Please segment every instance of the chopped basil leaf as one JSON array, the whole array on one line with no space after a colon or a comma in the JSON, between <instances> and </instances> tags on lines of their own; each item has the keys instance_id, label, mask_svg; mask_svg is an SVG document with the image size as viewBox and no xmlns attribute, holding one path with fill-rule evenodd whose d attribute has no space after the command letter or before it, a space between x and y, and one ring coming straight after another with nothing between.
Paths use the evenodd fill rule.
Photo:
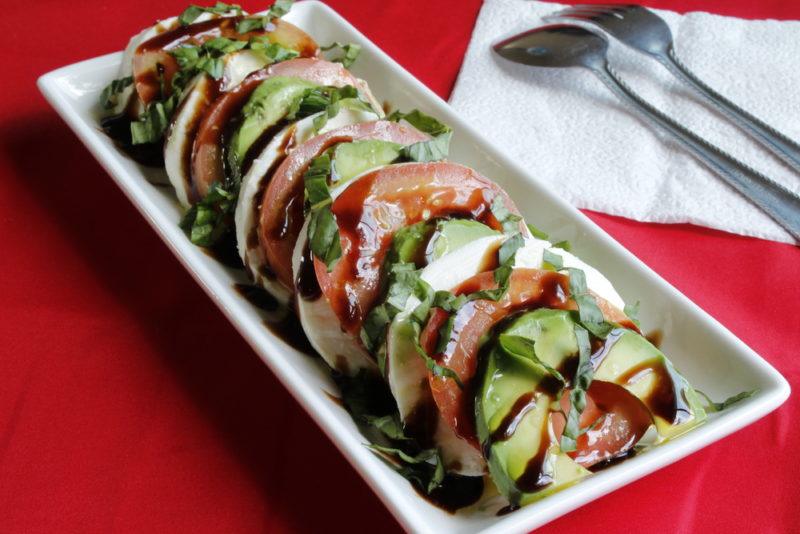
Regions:
<instances>
[{"instance_id":1,"label":"chopped basil leaf","mask_svg":"<svg viewBox=\"0 0 800 534\"><path fill-rule=\"evenodd\" d=\"M236 28L237 33L243 34L262 29L269 31L273 31L272 21L283 16L290 11L294 0L276 0L269 9L266 15L258 17L250 17L240 20Z\"/></svg>"},{"instance_id":2,"label":"chopped basil leaf","mask_svg":"<svg viewBox=\"0 0 800 534\"><path fill-rule=\"evenodd\" d=\"M420 131L431 136L430 140L419 142L409 145L403 149L403 155L406 160L421 162L438 161L446 158L449 152L449 146L452 135L452 129L438 120L416 109L406 114L398 111L390 115L387 120L398 122L404 120Z\"/></svg>"},{"instance_id":3,"label":"chopped basil leaf","mask_svg":"<svg viewBox=\"0 0 800 534\"><path fill-rule=\"evenodd\" d=\"M506 206L502 195L498 194L494 198L491 205L491 210L493 215L502 226L504 233L511 234L519 231L519 227L518 223L522 220L522 217L509 211Z\"/></svg>"},{"instance_id":4,"label":"chopped basil leaf","mask_svg":"<svg viewBox=\"0 0 800 534\"><path fill-rule=\"evenodd\" d=\"M414 322L413 325L415 331L414 336L414 341L415 349L425 362L427 369L435 376L454 380L460 389L463 389L464 385L455 371L445 366L438 364L425 350L421 345L419 339L421 332L421 328L419 323Z\"/></svg>"},{"instance_id":5,"label":"chopped basil leaf","mask_svg":"<svg viewBox=\"0 0 800 534\"><path fill-rule=\"evenodd\" d=\"M524 239L521 234L517 232L509 237L501 246L498 255L500 265L494 270L493 275L495 281L498 285L496 289L484 290L473 293L468 296L469 300L483 299L496 301L501 299L507 292L510 282L510 277L513 271L513 267L517 251L524 245Z\"/></svg>"},{"instance_id":6,"label":"chopped basil leaf","mask_svg":"<svg viewBox=\"0 0 800 534\"><path fill-rule=\"evenodd\" d=\"M426 449L415 455L411 455L398 448L380 446L372 444L367 447L379 454L382 458L390 460L390 465L405 478L419 485L429 494L443 482L445 474L443 462L441 455L437 449Z\"/></svg>"},{"instance_id":7,"label":"chopped basil leaf","mask_svg":"<svg viewBox=\"0 0 800 534\"><path fill-rule=\"evenodd\" d=\"M208 7L204 7L195 5L191 5L182 12L178 18L180 25L184 26L193 23L201 14L206 13L223 14L231 11L241 16L242 8L238 5L232 4L228 4L221 2L217 2L214 6Z\"/></svg>"},{"instance_id":8,"label":"chopped basil leaf","mask_svg":"<svg viewBox=\"0 0 800 534\"><path fill-rule=\"evenodd\" d=\"M542 231L530 223L526 223L527 227L532 236L539 239L546 240L549 238L548 234Z\"/></svg>"},{"instance_id":9,"label":"chopped basil leaf","mask_svg":"<svg viewBox=\"0 0 800 534\"><path fill-rule=\"evenodd\" d=\"M577 339L579 350L579 361L575 377L572 383L572 388L570 392L570 399L571 405L567 417L560 444L561 452L570 452L576 450L578 437L582 434L580 427L580 417L586 406L586 393L592 381L594 372L590 356L591 350L588 331L579 325L575 325L574 332Z\"/></svg>"},{"instance_id":10,"label":"chopped basil leaf","mask_svg":"<svg viewBox=\"0 0 800 534\"><path fill-rule=\"evenodd\" d=\"M534 341L521 336L506 334L501 334L498 339L500 347L506 352L510 354L531 360L542 367L564 385L566 385L566 381L559 371L552 367L544 361L540 360L536 354Z\"/></svg>"},{"instance_id":11,"label":"chopped basil leaf","mask_svg":"<svg viewBox=\"0 0 800 534\"><path fill-rule=\"evenodd\" d=\"M449 148L452 132L447 132L437 136L430 140L426 141L417 142L407 146L402 149L402 154L405 159L416 162L426 162L439 161L445 159L449 153Z\"/></svg>"},{"instance_id":12,"label":"chopped basil leaf","mask_svg":"<svg viewBox=\"0 0 800 534\"><path fill-rule=\"evenodd\" d=\"M451 338L452 332L455 322L455 314L451 313L447 320L442 325L439 330L439 336L435 350L436 354L443 354L446 350Z\"/></svg>"},{"instance_id":13,"label":"chopped basil leaf","mask_svg":"<svg viewBox=\"0 0 800 534\"><path fill-rule=\"evenodd\" d=\"M335 62L340 62L345 68L349 68L357 59L361 51L361 46L354 43L350 43L346 44L338 42L334 42L329 45L319 49L322 51L327 51L335 49L338 49L342 51L342 55L331 60Z\"/></svg>"},{"instance_id":14,"label":"chopped basil leaf","mask_svg":"<svg viewBox=\"0 0 800 534\"><path fill-rule=\"evenodd\" d=\"M434 118L416 109L408 113L404 113L399 111L395 111L387 117L387 120L397 122L404 120L420 131L428 134L433 137L453 131L450 127Z\"/></svg>"},{"instance_id":15,"label":"chopped basil leaf","mask_svg":"<svg viewBox=\"0 0 800 534\"><path fill-rule=\"evenodd\" d=\"M337 222L331 210L332 201L327 183L331 170L331 162L329 154L325 153L312 161L304 175L305 194L310 205L309 214L308 236L309 246L314 255L326 264L328 271L332 270L342 253Z\"/></svg>"},{"instance_id":16,"label":"chopped basil leaf","mask_svg":"<svg viewBox=\"0 0 800 534\"><path fill-rule=\"evenodd\" d=\"M133 83L133 77L131 76L113 80L110 84L105 87L101 93L100 98L101 105L105 109L111 109L116 106L118 102L117 97L121 93L129 86Z\"/></svg>"},{"instance_id":17,"label":"chopped basil leaf","mask_svg":"<svg viewBox=\"0 0 800 534\"><path fill-rule=\"evenodd\" d=\"M579 321L583 327L591 332L597 337L604 339L614 327L610 323L606 322L594 296L588 291L584 272L582 270L574 268L568 268L571 298L576 302L578 309Z\"/></svg>"},{"instance_id":18,"label":"chopped basil leaf","mask_svg":"<svg viewBox=\"0 0 800 534\"><path fill-rule=\"evenodd\" d=\"M130 125L131 131L131 139L133 145L152 143L161 139L169 124L169 119L172 113L173 105L170 105L171 99L166 102L154 102L150 103L137 121L132 121Z\"/></svg>"},{"instance_id":19,"label":"chopped basil leaf","mask_svg":"<svg viewBox=\"0 0 800 534\"><path fill-rule=\"evenodd\" d=\"M571 250L571 246L570 242L566 240L563 240L553 244L553 247L562 249L566 251L570 251Z\"/></svg>"},{"instance_id":20,"label":"chopped basil leaf","mask_svg":"<svg viewBox=\"0 0 800 534\"><path fill-rule=\"evenodd\" d=\"M553 253L550 249L545 249L543 253L543 260L545 268L548 268L557 271L563 269L563 259L560 255Z\"/></svg>"},{"instance_id":21,"label":"chopped basil leaf","mask_svg":"<svg viewBox=\"0 0 800 534\"><path fill-rule=\"evenodd\" d=\"M448 291L440 290L435 293L433 305L431 306L441 308L449 313L455 313L462 305L468 301L468 297L465 295L456 296Z\"/></svg>"},{"instance_id":22,"label":"chopped basil leaf","mask_svg":"<svg viewBox=\"0 0 800 534\"><path fill-rule=\"evenodd\" d=\"M708 404L703 408L707 411L712 412L719 412L741 401L751 397L760 390L756 390L744 391L730 397L721 402L715 402L711 400L709 396L700 390L696 389L694 390L706 399Z\"/></svg>"},{"instance_id":23,"label":"chopped basil leaf","mask_svg":"<svg viewBox=\"0 0 800 534\"><path fill-rule=\"evenodd\" d=\"M404 433L402 424L397 413L395 413L379 417L371 415L364 415L362 418L366 423L379 430L384 435L390 439L401 441L409 440L410 438L406 437Z\"/></svg>"},{"instance_id":24,"label":"chopped basil leaf","mask_svg":"<svg viewBox=\"0 0 800 534\"><path fill-rule=\"evenodd\" d=\"M627 317L635 324L637 328L642 328L638 317L640 303L638 300L634 305L625 304L624 308L624 312Z\"/></svg>"},{"instance_id":25,"label":"chopped basil leaf","mask_svg":"<svg viewBox=\"0 0 800 534\"><path fill-rule=\"evenodd\" d=\"M188 210L181 222L180 226L188 235L192 243L201 246L208 247L213 245L225 234L229 227L230 219L236 204L236 194L225 190L220 184L215 183L203 199Z\"/></svg>"},{"instance_id":26,"label":"chopped basil leaf","mask_svg":"<svg viewBox=\"0 0 800 534\"><path fill-rule=\"evenodd\" d=\"M299 56L299 52L293 49L287 48L277 43L270 42L269 39L263 36L253 36L249 42L249 49L258 52L265 57L268 63L275 63L295 58Z\"/></svg>"}]
</instances>

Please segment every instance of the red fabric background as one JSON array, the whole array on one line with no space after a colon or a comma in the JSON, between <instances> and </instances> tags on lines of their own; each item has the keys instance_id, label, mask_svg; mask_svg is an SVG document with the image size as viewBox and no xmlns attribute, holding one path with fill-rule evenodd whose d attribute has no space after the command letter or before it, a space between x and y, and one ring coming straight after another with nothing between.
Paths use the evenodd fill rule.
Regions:
<instances>
[{"instance_id":1,"label":"red fabric background","mask_svg":"<svg viewBox=\"0 0 800 534\"><path fill-rule=\"evenodd\" d=\"M181 11L186 0L77 1L5 2L0 27L3 78L0 102L0 421L0 532L103 532L190 531L194 532L325 531L338 526L399 530L388 512L215 308L37 92L35 77L58 66L120 49L130 35L154 19ZM580 509L542 529L546 532L585 532L587 528L612 532L786 532L799 529L800 509L795 447L800 441L800 402L796 394L776 413L693 456ZM800 383L800 344L800 254L796 248L683 225L648 225L590 212L595 221L769 360L797 387ZM444 98L452 89L479 7L479 2L330 0L333 7ZM791 0L657 0L652 6L682 10L704 10L744 17L800 18L800 4Z\"/></svg>"}]
</instances>

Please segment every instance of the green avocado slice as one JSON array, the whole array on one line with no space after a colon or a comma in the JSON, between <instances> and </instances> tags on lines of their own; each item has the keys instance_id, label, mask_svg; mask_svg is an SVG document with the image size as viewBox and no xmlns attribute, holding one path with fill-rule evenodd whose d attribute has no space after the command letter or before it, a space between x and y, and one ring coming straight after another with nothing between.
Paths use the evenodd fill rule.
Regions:
<instances>
[{"instance_id":1,"label":"green avocado slice","mask_svg":"<svg viewBox=\"0 0 800 534\"><path fill-rule=\"evenodd\" d=\"M527 504L574 483L590 473L559 450L557 444L551 443L548 430L551 405L556 399L558 387L546 369L533 360L510 354L498 347L493 347L487 355L482 383L478 391L475 405L478 436L487 457L490 472L499 490L515 505ZM574 323L568 311L540 309L522 315L505 328L503 333L527 338L534 342L535 353L540 360L557 369L578 352L577 340L574 334Z\"/></svg>"},{"instance_id":2,"label":"green avocado slice","mask_svg":"<svg viewBox=\"0 0 800 534\"><path fill-rule=\"evenodd\" d=\"M665 439L672 438L702 423L707 416L697 393L683 376L678 373L665 355L644 337L630 330L617 330L612 332L606 344L606 350L597 357L599 361L594 374L594 380L601 380L621 385L642 401L654 417L656 428L660 436Z\"/></svg>"},{"instance_id":3,"label":"green avocado slice","mask_svg":"<svg viewBox=\"0 0 800 534\"><path fill-rule=\"evenodd\" d=\"M357 176L371 169L392 163L400 157L402 145L396 143L380 140L362 140L345 143L341 143L334 149L332 166L333 172L333 181L336 186L345 184Z\"/></svg>"},{"instance_id":4,"label":"green avocado slice","mask_svg":"<svg viewBox=\"0 0 800 534\"><path fill-rule=\"evenodd\" d=\"M264 80L253 92L242 110L243 121L232 137L228 148L231 152L230 160L239 164L243 161L248 151L261 135L271 127L276 125L289 111L294 103L299 98L309 89L316 88L317 84L298 78L278 76Z\"/></svg>"}]
</instances>

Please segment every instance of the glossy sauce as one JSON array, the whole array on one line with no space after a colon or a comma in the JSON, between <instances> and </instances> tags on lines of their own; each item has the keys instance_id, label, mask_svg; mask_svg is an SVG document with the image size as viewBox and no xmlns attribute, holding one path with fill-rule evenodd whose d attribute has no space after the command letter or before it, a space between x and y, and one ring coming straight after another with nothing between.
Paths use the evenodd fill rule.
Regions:
<instances>
[{"instance_id":1,"label":"glossy sauce","mask_svg":"<svg viewBox=\"0 0 800 534\"><path fill-rule=\"evenodd\" d=\"M151 167L163 168L164 164L163 149L163 139L156 143L138 144L136 145L132 144L131 131L130 127L132 120L126 111L121 114L104 118L100 123L103 130L115 143L117 147L124 151L131 159L144 166Z\"/></svg>"},{"instance_id":2,"label":"glossy sauce","mask_svg":"<svg viewBox=\"0 0 800 534\"><path fill-rule=\"evenodd\" d=\"M313 254L308 243L306 243L300 261L297 277L295 281L295 285L298 295L305 300L310 301L317 300L321 295L321 290L317 278L314 266Z\"/></svg>"},{"instance_id":3,"label":"glossy sauce","mask_svg":"<svg viewBox=\"0 0 800 534\"><path fill-rule=\"evenodd\" d=\"M532 493L541 490L553 482L552 476L544 472L544 465L550 445L550 438L548 430L547 418L545 418L541 432L539 446L537 452L527 463L524 472L516 479L515 484L520 491L528 493Z\"/></svg>"},{"instance_id":4,"label":"glossy sauce","mask_svg":"<svg viewBox=\"0 0 800 534\"><path fill-rule=\"evenodd\" d=\"M682 381L678 375L660 362L642 362L641 364L629 370L618 379L619 384L632 384L650 374L655 374L656 385L648 396L641 400L651 412L674 425L680 424L691 419L693 415L690 407L686 399Z\"/></svg>"}]
</instances>

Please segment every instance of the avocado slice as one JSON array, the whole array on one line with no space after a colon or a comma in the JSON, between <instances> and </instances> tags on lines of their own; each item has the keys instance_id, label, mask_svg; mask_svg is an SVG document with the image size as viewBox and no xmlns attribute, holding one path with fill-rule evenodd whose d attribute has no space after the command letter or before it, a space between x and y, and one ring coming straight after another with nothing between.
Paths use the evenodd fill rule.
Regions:
<instances>
[{"instance_id":1,"label":"avocado slice","mask_svg":"<svg viewBox=\"0 0 800 534\"><path fill-rule=\"evenodd\" d=\"M553 377L540 365L532 360L507 353L497 346L488 352L482 383L478 391L475 405L478 435L488 461L490 473L498 488L514 505L524 505L570 485L584 477L590 473L559 450L558 445L551 442L548 430L551 405L556 399L558 388L553 386ZM577 340L574 334L574 323L568 311L545 309L539 309L525 314L512 322L503 333L532 339L537 357L552 367L557 369L578 352Z\"/></svg>"},{"instance_id":2,"label":"avocado slice","mask_svg":"<svg viewBox=\"0 0 800 534\"><path fill-rule=\"evenodd\" d=\"M333 181L338 186L346 183L355 177L371 169L391 163L399 158L402 145L396 143L380 140L363 140L338 144L334 150L333 159Z\"/></svg>"},{"instance_id":3,"label":"avocado slice","mask_svg":"<svg viewBox=\"0 0 800 534\"><path fill-rule=\"evenodd\" d=\"M248 151L261 135L271 127L276 125L289 111L294 103L308 90L319 86L318 85L299 78L276 76L265 80L255 89L242 110L243 121L233 136L228 147L230 152L229 161L238 166L243 161Z\"/></svg>"},{"instance_id":4,"label":"avocado slice","mask_svg":"<svg viewBox=\"0 0 800 534\"><path fill-rule=\"evenodd\" d=\"M493 235L500 235L500 233L477 221L466 219L441 220L437 224L436 230L429 243L426 252L428 264L463 246L477 239Z\"/></svg>"},{"instance_id":5,"label":"avocado slice","mask_svg":"<svg viewBox=\"0 0 800 534\"><path fill-rule=\"evenodd\" d=\"M641 399L653 416L658 433L665 439L674 437L702 423L707 416L697 393L683 376L678 373L665 355L644 337L632 331L619 329L611 332L602 359L596 367L594 380L601 380L618 384L624 387L634 395Z\"/></svg>"}]
</instances>

